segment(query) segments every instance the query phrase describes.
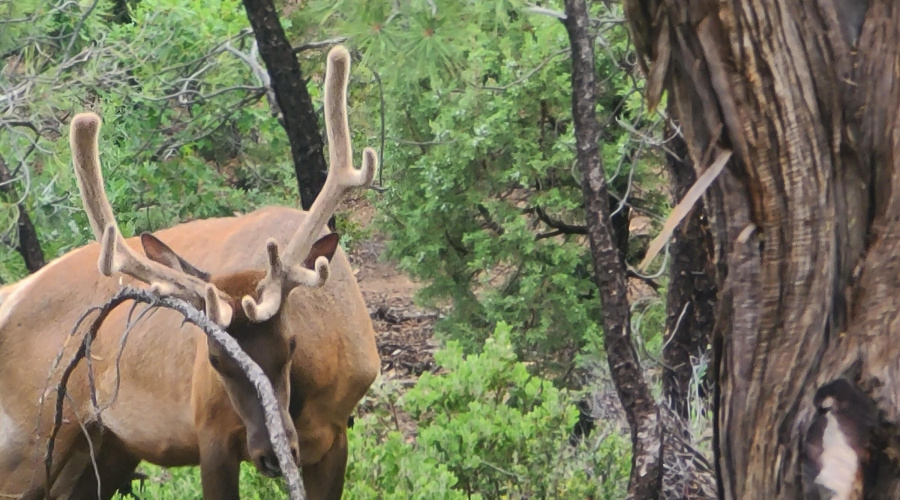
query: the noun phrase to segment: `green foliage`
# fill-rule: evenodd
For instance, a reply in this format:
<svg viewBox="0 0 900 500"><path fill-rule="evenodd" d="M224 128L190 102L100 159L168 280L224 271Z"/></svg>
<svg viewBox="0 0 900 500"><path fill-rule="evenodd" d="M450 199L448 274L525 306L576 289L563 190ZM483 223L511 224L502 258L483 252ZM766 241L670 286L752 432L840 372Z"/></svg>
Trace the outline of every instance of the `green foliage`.
<svg viewBox="0 0 900 500"><path fill-rule="evenodd" d="M167 469L145 464L139 468L150 477L144 484L143 489L138 489L138 483L134 483L135 490L139 497L145 500L177 500L202 499L202 489L200 480L199 469L195 467L187 467L171 469ZM282 481L269 479L258 473L251 463L242 463L240 477L240 498L250 500L284 500L287 495L287 490ZM123 497L117 494L113 500L127 500L131 497Z"/></svg>
<svg viewBox="0 0 900 500"><path fill-rule="evenodd" d="M232 51L248 52L253 39L240 0L143 0L134 4L131 23L120 24L109 14L113 3L103 0L85 18L90 2L67 2L50 15L43 2L24 1L14 9L36 22L9 24L20 36L7 38L0 20L0 53L16 53L0 74L0 89L22 88L25 94L8 108L0 107L17 121L46 127L37 134L29 128L0 120L0 159L20 175L14 186L36 225L46 258L50 259L92 240L71 169L67 132L71 114L93 108L104 118L101 144L107 190L124 235L168 227L186 220L245 212L265 203L297 205L297 187L285 134L263 98L264 92L247 64ZM12 281L25 275L24 265L10 247L0 244L0 280ZM6 235L18 213L17 200L0 194L0 234ZM69 49L69 36L58 42L44 36L49 32L71 32L82 17L86 21Z"/></svg>
<svg viewBox="0 0 900 500"><path fill-rule="evenodd" d="M417 299L429 306L451 305L437 330L470 352L482 344L500 320L513 325L516 352L553 376L568 372L577 353L599 348L601 310L592 276L593 272L587 240L579 234L559 234L556 225L584 225L580 174L574 168L569 43L563 24L549 16L527 12L528 3L521 0L372 2L312 0L307 8L297 11L293 18L302 38L344 36L361 57L353 93L359 118L350 117L370 145L380 134L380 124L365 121L364 116L379 116L383 89L385 106L384 176L388 191L378 200L383 227L391 237L386 256L397 259L403 269L426 283ZM620 198L627 195L630 205L653 211L664 201L651 190L657 182L659 157L648 153L630 130L646 133L654 125L641 106L638 80L629 72L627 35L618 6L609 10L595 1L599 29L596 59L598 84L602 92L598 106L600 123L607 123L601 147L611 188ZM562 10L561 0L542 4L543 8ZM367 87L366 71L373 75ZM630 125L619 128L617 119Z"/></svg>
<svg viewBox="0 0 900 500"><path fill-rule="evenodd" d="M611 433L593 447L568 445L568 436L577 418L577 411L572 402L573 394L555 388L551 382L529 374L525 364L517 361L511 342L511 329L501 322L485 343L483 352L466 356L456 341L434 355L444 372L439 375L424 374L410 391L399 397L391 390L376 392L379 404L375 412L359 420L351 433L351 457L347 476L348 498L622 498L630 469L627 438ZM404 437L398 416L401 412L407 414L418 426L415 440ZM606 471L599 478L596 471Z"/></svg>

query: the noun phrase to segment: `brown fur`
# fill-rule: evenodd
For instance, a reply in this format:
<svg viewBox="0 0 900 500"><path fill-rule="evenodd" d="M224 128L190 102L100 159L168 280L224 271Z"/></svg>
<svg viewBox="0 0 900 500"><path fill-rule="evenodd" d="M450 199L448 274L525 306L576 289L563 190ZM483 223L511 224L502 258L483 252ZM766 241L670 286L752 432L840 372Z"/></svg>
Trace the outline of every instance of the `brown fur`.
<svg viewBox="0 0 900 500"><path fill-rule="evenodd" d="M179 313L159 309L134 326L120 360L118 396L114 401L117 354L129 307L123 306L113 312L102 327L92 351L100 405L111 404L102 415L103 427L90 426L101 462L141 459L165 466L200 464L202 455L231 458L215 465L231 471L237 466L232 457L249 458L245 427L209 366L209 350L205 336L194 327L183 325ZM377 375L379 363L371 322L346 256L338 247L331 262L331 274L326 284L319 289L297 288L288 295L281 312L264 326L280 333L282 343L296 337L289 378L291 416L299 438L299 454L304 473L307 490L326 492L318 498L339 498L346 455L346 423L355 406ZM0 494L20 494L43 486L42 459L52 417L51 405L38 406L38 398L44 393L50 365L76 319L89 307L106 301L119 287L118 279L105 278L97 273L98 244L91 244L63 256L15 287L0 306L0 443ZM264 241L271 236L283 245L306 213L281 207L268 207L240 217L196 221L161 231L156 235L187 261L217 277L248 269L265 269ZM93 420L87 389L86 369L82 364L69 383L72 403L66 406L66 422L58 437L53 498L66 498L66 492L93 491L86 486L94 481L86 445L76 419ZM246 290L262 272L213 279L227 292ZM126 480L129 471L109 476L111 482ZM80 336L66 343L69 357L76 347ZM252 326L235 337L252 337ZM55 386L59 373L52 375L49 387ZM16 423L14 428L3 427L4 421ZM122 277L124 284L135 284L133 279ZM137 249L137 237L127 241ZM106 449L105 441L119 442Z"/></svg>

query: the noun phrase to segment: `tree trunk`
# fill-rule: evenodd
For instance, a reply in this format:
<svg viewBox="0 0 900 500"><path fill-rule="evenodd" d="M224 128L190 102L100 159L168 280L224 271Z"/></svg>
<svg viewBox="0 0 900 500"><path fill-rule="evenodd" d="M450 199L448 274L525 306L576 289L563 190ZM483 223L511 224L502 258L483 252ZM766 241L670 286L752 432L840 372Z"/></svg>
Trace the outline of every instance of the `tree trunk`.
<svg viewBox="0 0 900 500"><path fill-rule="evenodd" d="M667 301L666 336L663 353L663 395L670 407L682 418L689 418L688 406L691 380L695 377L693 360L708 355L714 324L717 291L713 264L712 240L704 207L699 202L673 235L669 248L670 259L669 282L667 289ZM697 179L683 137L676 134L668 143L667 167L671 177L672 194L675 200L681 200ZM699 383L700 397L705 399L707 385L705 376L695 383ZM672 136L674 131L667 127L666 136Z"/></svg>
<svg viewBox="0 0 900 500"><path fill-rule="evenodd" d="M17 207L19 216L17 221L18 239L17 249L24 261L26 268L30 273L34 273L45 265L45 259L36 230L26 209L24 203L18 203ZM17 191L11 182L12 176L4 159L0 157L0 193L4 194L6 198L11 201L19 199Z"/></svg>
<svg viewBox="0 0 900 500"><path fill-rule="evenodd" d="M286 132L291 148L292 157L298 182L302 208L308 211L323 186L327 175L327 166L323 152L324 144L319 130L317 116L297 59L280 22L279 16L272 0L242 0L258 44L259 51L270 77L278 105L282 113L281 122Z"/></svg>
<svg viewBox="0 0 900 500"><path fill-rule="evenodd" d="M729 163L706 195L720 293L714 342L717 387L715 449L720 498L826 498L824 489L849 492L833 498L852 498L863 489L868 498L899 498L900 471L892 457L900 456L897 432L900 413L900 344L893 339L900 323L895 303L900 291L900 198L892 193L900 188L900 79L895 78L900 61L900 9L894 0L842 0L715 2L708 0L626 0L625 8L638 52L648 63L648 100L657 103L664 88L675 106L696 171L703 172L724 151L734 151ZM836 450L850 474L826 473ZM878 416L866 408L870 399L878 407ZM850 447L828 449L842 440Z"/></svg>
<svg viewBox="0 0 900 500"><path fill-rule="evenodd" d="M572 49L573 113L577 152L577 161L582 174L588 235L594 261L595 275L603 307L604 338L611 374L630 426L634 448L629 497L643 499L658 498L661 479L659 412L646 384L630 336L630 314L624 268L610 218L609 196L603 167L599 153L599 125L595 112L596 104L592 39L588 32L588 19L585 0L565 0L565 23Z"/></svg>

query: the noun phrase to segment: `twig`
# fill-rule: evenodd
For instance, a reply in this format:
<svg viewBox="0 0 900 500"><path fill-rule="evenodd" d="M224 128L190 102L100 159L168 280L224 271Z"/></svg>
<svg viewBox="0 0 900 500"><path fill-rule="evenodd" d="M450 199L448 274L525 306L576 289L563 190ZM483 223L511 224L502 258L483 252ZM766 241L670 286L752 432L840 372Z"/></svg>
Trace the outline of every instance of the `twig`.
<svg viewBox="0 0 900 500"><path fill-rule="evenodd" d="M306 496L297 467L292 458L281 416L271 383L262 370L241 348L237 341L209 319L206 315L184 300L171 297L160 297L146 290L124 287L105 304L101 307L77 353L65 368L57 390L56 410L53 429L48 442L45 464L47 477L50 477L53 451L56 437L62 425L63 401L66 395L66 386L79 361L84 358L90 344L96 336L100 325L116 307L129 300L150 304L153 307L163 307L174 310L182 314L186 322L195 325L221 346L243 370L255 387L260 397L265 415L265 423L281 470L286 480L291 500L303 500Z"/></svg>
<svg viewBox="0 0 900 500"><path fill-rule="evenodd" d="M345 37L338 37L320 41L310 42L303 44L292 49L294 54L299 54L299 53L307 50L320 49L328 47L339 44L344 42L349 38Z"/></svg>
<svg viewBox="0 0 900 500"><path fill-rule="evenodd" d="M522 83L538 72L558 56L570 52L569 48L556 51L547 57L535 67L514 81L506 85L497 87L489 86L483 86L481 89L495 91L505 91L514 86Z"/></svg>

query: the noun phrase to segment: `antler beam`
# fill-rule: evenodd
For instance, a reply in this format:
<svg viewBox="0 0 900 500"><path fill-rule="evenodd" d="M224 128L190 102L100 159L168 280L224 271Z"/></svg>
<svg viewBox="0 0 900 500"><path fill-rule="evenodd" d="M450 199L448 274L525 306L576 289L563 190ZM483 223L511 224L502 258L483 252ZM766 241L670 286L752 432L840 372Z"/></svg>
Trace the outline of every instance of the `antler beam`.
<svg viewBox="0 0 900 500"><path fill-rule="evenodd" d="M357 171L352 164L352 149L347 116L346 98L350 68L350 54L344 46L336 46L328 53L325 82L325 121L329 146L329 172L321 192L288 243L282 257L275 240L267 241L269 264L267 275L258 287L259 302L248 296L243 297L242 304L247 317L255 321L263 321L272 317L280 306L283 294L300 285L314 287L324 285L328 275L328 263L326 258L318 257L312 270L302 266L314 243L341 201L342 196L347 190L368 185L372 180L378 167L375 149L366 147L363 152L362 166Z"/></svg>
<svg viewBox="0 0 900 500"><path fill-rule="evenodd" d="M206 306L208 317L212 311L218 323L223 326L230 324L233 311L221 292L199 279L148 259L134 251L127 245L118 228L114 214L105 192L99 156L98 141L101 119L95 113L80 113L73 118L70 128L70 144L76 176L83 204L95 236L102 245L98 265L100 272L106 276L121 272L148 284L158 294L181 298L199 307ZM207 302L207 295L216 299L215 303ZM213 293L206 294L210 286Z"/></svg>

